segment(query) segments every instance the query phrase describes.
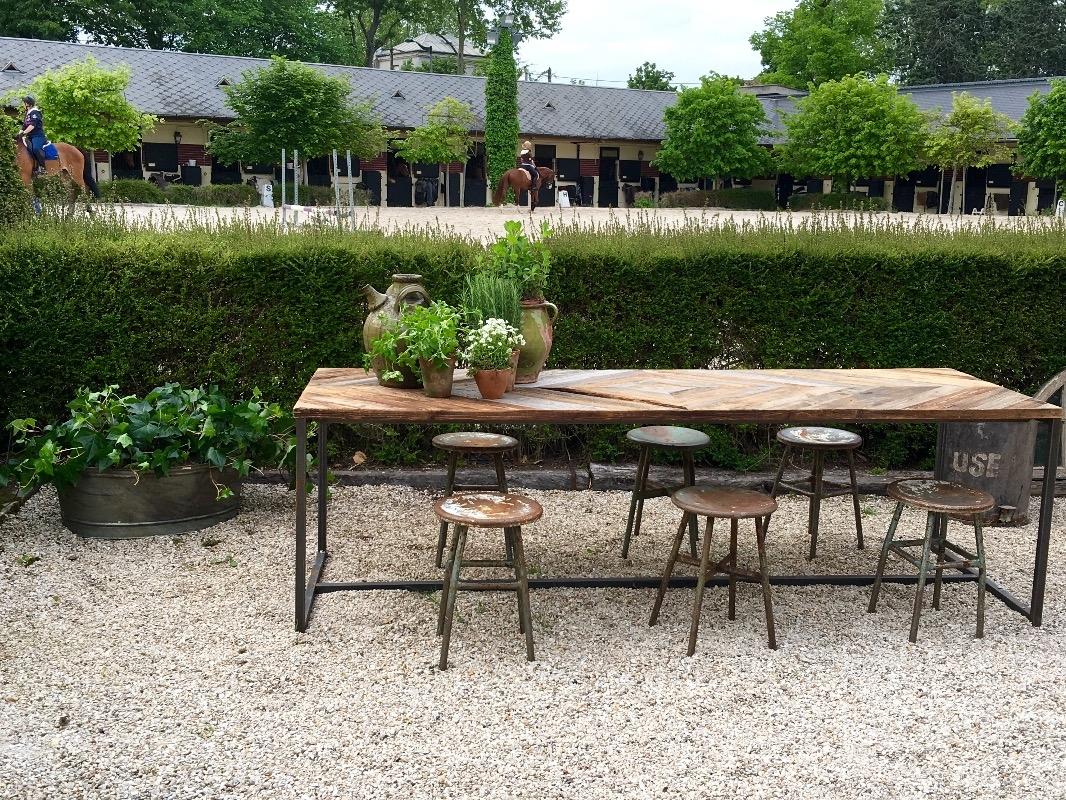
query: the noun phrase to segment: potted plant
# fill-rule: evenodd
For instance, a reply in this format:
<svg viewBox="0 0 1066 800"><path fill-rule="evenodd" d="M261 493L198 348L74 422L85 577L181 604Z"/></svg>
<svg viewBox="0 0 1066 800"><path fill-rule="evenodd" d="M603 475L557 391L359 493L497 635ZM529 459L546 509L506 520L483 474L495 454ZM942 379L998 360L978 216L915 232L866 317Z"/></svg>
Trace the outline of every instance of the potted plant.
<svg viewBox="0 0 1066 800"><path fill-rule="evenodd" d="M496 271L480 270L466 275L462 304L470 327L477 327L486 320L492 318L503 319L517 330L521 330L522 320L518 286L514 280ZM508 390L513 389L520 352L517 348L512 354L511 373Z"/></svg>
<svg viewBox="0 0 1066 800"><path fill-rule="evenodd" d="M466 347L462 353L462 359L474 377L482 397L486 399L500 399L505 392L510 379L512 352L524 343L522 335L511 325L502 319L490 318L469 332L466 341Z"/></svg>
<svg viewBox="0 0 1066 800"><path fill-rule="evenodd" d="M531 240L524 234L521 221L505 221L505 235L492 244L478 263L482 270L501 274L512 279L519 286L522 320L520 330L525 340L519 355L516 382L520 384L535 382L548 359L553 341L553 324L558 312L557 307L543 298L551 268L551 254L545 242L553 234L547 222L542 222L539 239Z"/></svg>
<svg viewBox="0 0 1066 800"><path fill-rule="evenodd" d="M443 302L437 301L428 306L411 306L404 312L401 322L405 346L398 356L399 364L417 369L421 375L425 394L430 397L445 398L451 395L456 356L459 347L458 336L461 318L458 310Z"/></svg>
<svg viewBox="0 0 1066 800"><path fill-rule="evenodd" d="M407 346L406 335L400 318L390 318L383 314L379 318L379 324L376 338L370 341L369 346L363 356L364 369L368 372L374 371L380 384L385 387L410 389L422 386L420 376L417 370L417 359L406 359L401 356Z"/></svg>
<svg viewBox="0 0 1066 800"><path fill-rule="evenodd" d="M50 483L58 489L63 524L82 536L125 538L199 530L236 515L242 479L255 466L267 465L279 467L293 459L295 445L292 416L275 403L266 403L257 389L248 400L230 402L216 387L187 389L168 383L142 397L119 395L117 385L98 391L81 390L69 405L69 419L39 429L34 419L16 419L9 425L14 437L14 451L0 473L0 482L14 482L24 490Z"/></svg>

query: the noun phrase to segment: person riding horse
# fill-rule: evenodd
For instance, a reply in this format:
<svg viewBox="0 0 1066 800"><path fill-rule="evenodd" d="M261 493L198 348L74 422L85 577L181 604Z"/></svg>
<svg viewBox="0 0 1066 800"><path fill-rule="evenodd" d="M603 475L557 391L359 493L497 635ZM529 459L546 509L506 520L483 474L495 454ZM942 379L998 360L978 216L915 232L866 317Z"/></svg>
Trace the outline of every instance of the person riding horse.
<svg viewBox="0 0 1066 800"><path fill-rule="evenodd" d="M43 174L46 170L44 148L47 142L44 129L43 114L36 104L35 97L28 95L22 98L24 114L23 126L15 140L22 139L35 163L35 170L37 174Z"/></svg>
<svg viewBox="0 0 1066 800"><path fill-rule="evenodd" d="M539 189L539 184L540 176L531 151L533 147L529 141L522 142L522 148L519 157L519 166L524 169L530 174L531 180L531 185L530 192L537 192Z"/></svg>

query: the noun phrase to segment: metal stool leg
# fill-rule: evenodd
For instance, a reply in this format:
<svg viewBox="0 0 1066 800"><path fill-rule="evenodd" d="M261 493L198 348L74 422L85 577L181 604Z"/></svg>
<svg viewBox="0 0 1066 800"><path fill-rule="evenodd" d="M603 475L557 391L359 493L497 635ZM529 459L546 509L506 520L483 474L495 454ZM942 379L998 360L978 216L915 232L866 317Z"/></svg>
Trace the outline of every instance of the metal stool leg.
<svg viewBox="0 0 1066 800"><path fill-rule="evenodd" d="M525 637L527 661L535 661L534 648L525 554L520 526L512 529L512 539L515 551L515 569L518 586L520 625Z"/></svg>
<svg viewBox="0 0 1066 800"><path fill-rule="evenodd" d="M444 573L438 613L437 635L442 637L444 630L447 605L453 565L456 555L458 536L457 526L453 526L450 544L448 552L448 559Z"/></svg>
<svg viewBox="0 0 1066 800"><path fill-rule="evenodd" d="M698 575L691 621L687 655L692 656L695 652L705 586L708 575L710 552L710 537L705 537L700 558Z"/></svg>
<svg viewBox="0 0 1066 800"><path fill-rule="evenodd" d="M439 667L442 671L447 669L447 663L455 606L459 574L466 542L467 532L465 527L455 525L456 531L457 543L451 562L451 575L449 583L444 620Z"/></svg>
<svg viewBox="0 0 1066 800"><path fill-rule="evenodd" d="M671 578L688 523L689 515L686 511L683 515L673 542L670 554L665 565L663 576L654 602L648 626L654 626L657 622L663 600Z"/></svg>
<svg viewBox="0 0 1066 800"><path fill-rule="evenodd" d="M786 465L788 462L791 451L791 447L789 445L785 445L780 464L771 491L771 497L776 498Z"/></svg>
<svg viewBox="0 0 1066 800"><path fill-rule="evenodd" d="M769 577L768 562L765 544L768 517L766 518L756 518L755 523L762 589L769 647L777 650Z"/></svg>
<svg viewBox="0 0 1066 800"><path fill-rule="evenodd" d="M976 541L976 549L978 573L977 622L976 638L983 638L984 631L986 581L986 563L983 536L983 526L980 514L975 514L974 519L974 525Z"/></svg>
<svg viewBox="0 0 1066 800"><path fill-rule="evenodd" d="M693 456L691 451L685 450L683 453L683 474L684 486L695 486L695 472ZM690 518L689 532L690 554L694 559L698 554L698 521L695 515Z"/></svg>
<svg viewBox="0 0 1066 800"><path fill-rule="evenodd" d="M728 620L735 620L737 575L736 577L737 561L738 523L738 519L730 519L730 552L729 561L731 570L728 581Z"/></svg>
<svg viewBox="0 0 1066 800"><path fill-rule="evenodd" d="M823 488L822 476L823 472L824 456L821 450L815 450L813 454L813 462L811 478L811 493L809 508L809 521L808 525L810 538L810 546L808 560L813 560L816 556L818 529L819 525L820 505L822 500Z"/></svg>
<svg viewBox="0 0 1066 800"><path fill-rule="evenodd" d="M453 492L458 453L451 451L448 454L447 465L447 473L445 491L445 496L450 496ZM435 564L438 569L442 567L442 562L448 528L448 522L441 522L438 539Z"/></svg>
<svg viewBox="0 0 1066 800"><path fill-rule="evenodd" d="M864 542L862 526L862 517L856 476L854 452L848 449L847 454L855 518L856 525L857 545L860 550L864 549Z"/></svg>
<svg viewBox="0 0 1066 800"><path fill-rule="evenodd" d="M890 549L903 509L903 503L899 502L896 506L891 522L882 546L872 590L871 598L868 608L868 613L875 613L878 599Z"/></svg>
<svg viewBox="0 0 1066 800"><path fill-rule="evenodd" d="M504 534L506 547L510 553L515 554L514 542L516 528L504 528ZM525 633L521 593L516 590L519 625L519 633ZM509 566L514 570L516 581L518 580L517 554L511 557Z"/></svg>
<svg viewBox="0 0 1066 800"><path fill-rule="evenodd" d="M926 530L919 567L919 571L913 609L909 639L910 643L916 643L920 616L922 609L926 581L929 568L930 554L935 525L934 519L927 520Z"/></svg>
<svg viewBox="0 0 1066 800"><path fill-rule="evenodd" d="M497 490L502 493L508 492L502 453L494 453L493 458L497 482ZM504 531L505 560L513 561L514 556L512 540Z"/></svg>
<svg viewBox="0 0 1066 800"><path fill-rule="evenodd" d="M937 566L934 579L934 584L932 606L934 610L940 610L940 599L943 580L943 565L945 561L945 553L947 538L948 518L944 515L936 515L940 517L939 525L934 524L934 539L936 546L936 552Z"/></svg>
<svg viewBox="0 0 1066 800"><path fill-rule="evenodd" d="M629 516L623 542L622 557L627 559L632 536L637 534L639 530L643 506L643 496L646 486L650 463L650 448L642 446L639 453L637 469L631 501Z"/></svg>

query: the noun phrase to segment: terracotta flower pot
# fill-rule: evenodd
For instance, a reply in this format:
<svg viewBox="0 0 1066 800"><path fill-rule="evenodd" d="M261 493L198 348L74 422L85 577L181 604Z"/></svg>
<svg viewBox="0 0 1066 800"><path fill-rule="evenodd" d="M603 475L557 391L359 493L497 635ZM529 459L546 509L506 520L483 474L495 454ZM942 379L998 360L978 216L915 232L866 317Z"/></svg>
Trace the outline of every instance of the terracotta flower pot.
<svg viewBox="0 0 1066 800"><path fill-rule="evenodd" d="M516 379L517 384L532 383L536 381L549 356L553 339L553 323L559 311L554 304L541 300L522 300L521 304L522 318L522 334L526 342L520 350Z"/></svg>
<svg viewBox="0 0 1066 800"><path fill-rule="evenodd" d="M452 392L453 379L456 359L454 355L443 368L421 358L419 360L425 396L436 398L446 398L451 396Z"/></svg>
<svg viewBox="0 0 1066 800"><path fill-rule="evenodd" d="M512 352L510 371L510 378L507 391L511 391L515 388L518 362L520 355L520 350L517 349Z"/></svg>
<svg viewBox="0 0 1066 800"><path fill-rule="evenodd" d="M474 379L483 398L494 400L502 398L507 389L508 384L511 378L511 368L495 370L478 370L474 375Z"/></svg>

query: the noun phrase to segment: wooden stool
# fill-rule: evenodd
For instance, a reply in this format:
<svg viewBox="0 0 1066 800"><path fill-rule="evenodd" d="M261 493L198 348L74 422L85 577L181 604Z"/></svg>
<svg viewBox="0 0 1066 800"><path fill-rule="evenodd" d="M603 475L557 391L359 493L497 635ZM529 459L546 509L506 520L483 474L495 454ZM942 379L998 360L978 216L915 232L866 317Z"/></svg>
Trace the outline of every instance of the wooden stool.
<svg viewBox="0 0 1066 800"><path fill-rule="evenodd" d="M931 572L935 573L933 600L933 608L939 610L943 570L953 568L978 569L977 623L976 638L983 638L986 582L986 571L981 514L995 506L992 494L951 482L936 480L911 479L893 482L887 488L888 496L898 501L881 551L868 612L875 612L889 551L893 552L918 568L917 588L914 601L909 640L916 643L927 575ZM925 538L895 541L895 534L904 506L928 511ZM975 555L947 541L948 516L970 518L974 527L976 544ZM945 562L945 550L949 548L961 558ZM921 545L921 556L917 557L905 549ZM936 565L930 565L931 549L936 548Z"/></svg>
<svg viewBox="0 0 1066 800"><path fill-rule="evenodd" d="M693 565L699 568L688 645L688 656L694 655L706 579L721 572L729 576L728 619L735 619L737 577L761 581L769 647L776 650L776 644L765 542L766 532L770 517L777 509L776 500L762 493L743 489L715 487L695 486L679 488L672 496L673 503L684 511L664 572L648 625L655 626L676 562ZM738 523L739 519L754 519L759 559L759 573L737 568ZM685 530L699 515L707 518L701 556L699 560L679 553ZM722 560L712 562L710 556L714 518L729 519L731 524L729 553Z"/></svg>
<svg viewBox="0 0 1066 800"><path fill-rule="evenodd" d="M809 560L814 560L816 553L821 499L851 494L853 501L858 549L864 549L860 504L857 486L853 451L862 446L862 438L858 434L833 428L809 426L785 428L779 431L776 437L785 447L771 493L775 499L783 487L810 498L809 506L808 525L810 540ZM805 482L809 482L809 488L804 488L781 481L792 448L813 451L813 461L811 475ZM823 480L824 452L842 450L846 452L850 474L850 485ZM843 488L825 489L826 485Z"/></svg>
<svg viewBox="0 0 1066 800"><path fill-rule="evenodd" d="M457 590L516 591L518 601L519 631L525 635L527 660L534 661L534 654L526 566L521 530L522 525L536 521L543 513L542 507L534 500L523 495L500 493L471 493L442 498L435 503L434 511L442 521L453 524L448 563L444 578L438 619L437 634L443 637L439 665L441 671L446 669ZM472 528L503 528L507 547L504 560L485 559L467 560L463 558L468 532ZM465 567L506 567L514 570L515 581L487 580L460 580L460 570Z"/></svg>
<svg viewBox="0 0 1066 800"><path fill-rule="evenodd" d="M506 494L508 488L503 463L503 454L516 449L519 444L518 440L510 436L485 432L455 432L436 435L432 440L433 446L447 452L447 473L445 491L446 498L458 492L473 491L494 491ZM460 454L490 454L493 459L497 480L495 485L456 485L455 478L458 458ZM435 562L437 567L441 569L449 522L442 521L439 532ZM511 555L508 543L508 558Z"/></svg>
<svg viewBox="0 0 1066 800"><path fill-rule="evenodd" d="M638 464L621 554L624 559L628 557L631 538L639 533L645 499L669 496L677 488L695 485L695 474L692 452L709 444L709 436L699 431L688 428L675 426L645 426L627 431L626 438L640 446ZM683 482L678 486L661 486L654 484L649 485L650 453L653 448L681 450L683 462ZM690 529L690 550L693 557L697 555L698 522L693 518Z"/></svg>

